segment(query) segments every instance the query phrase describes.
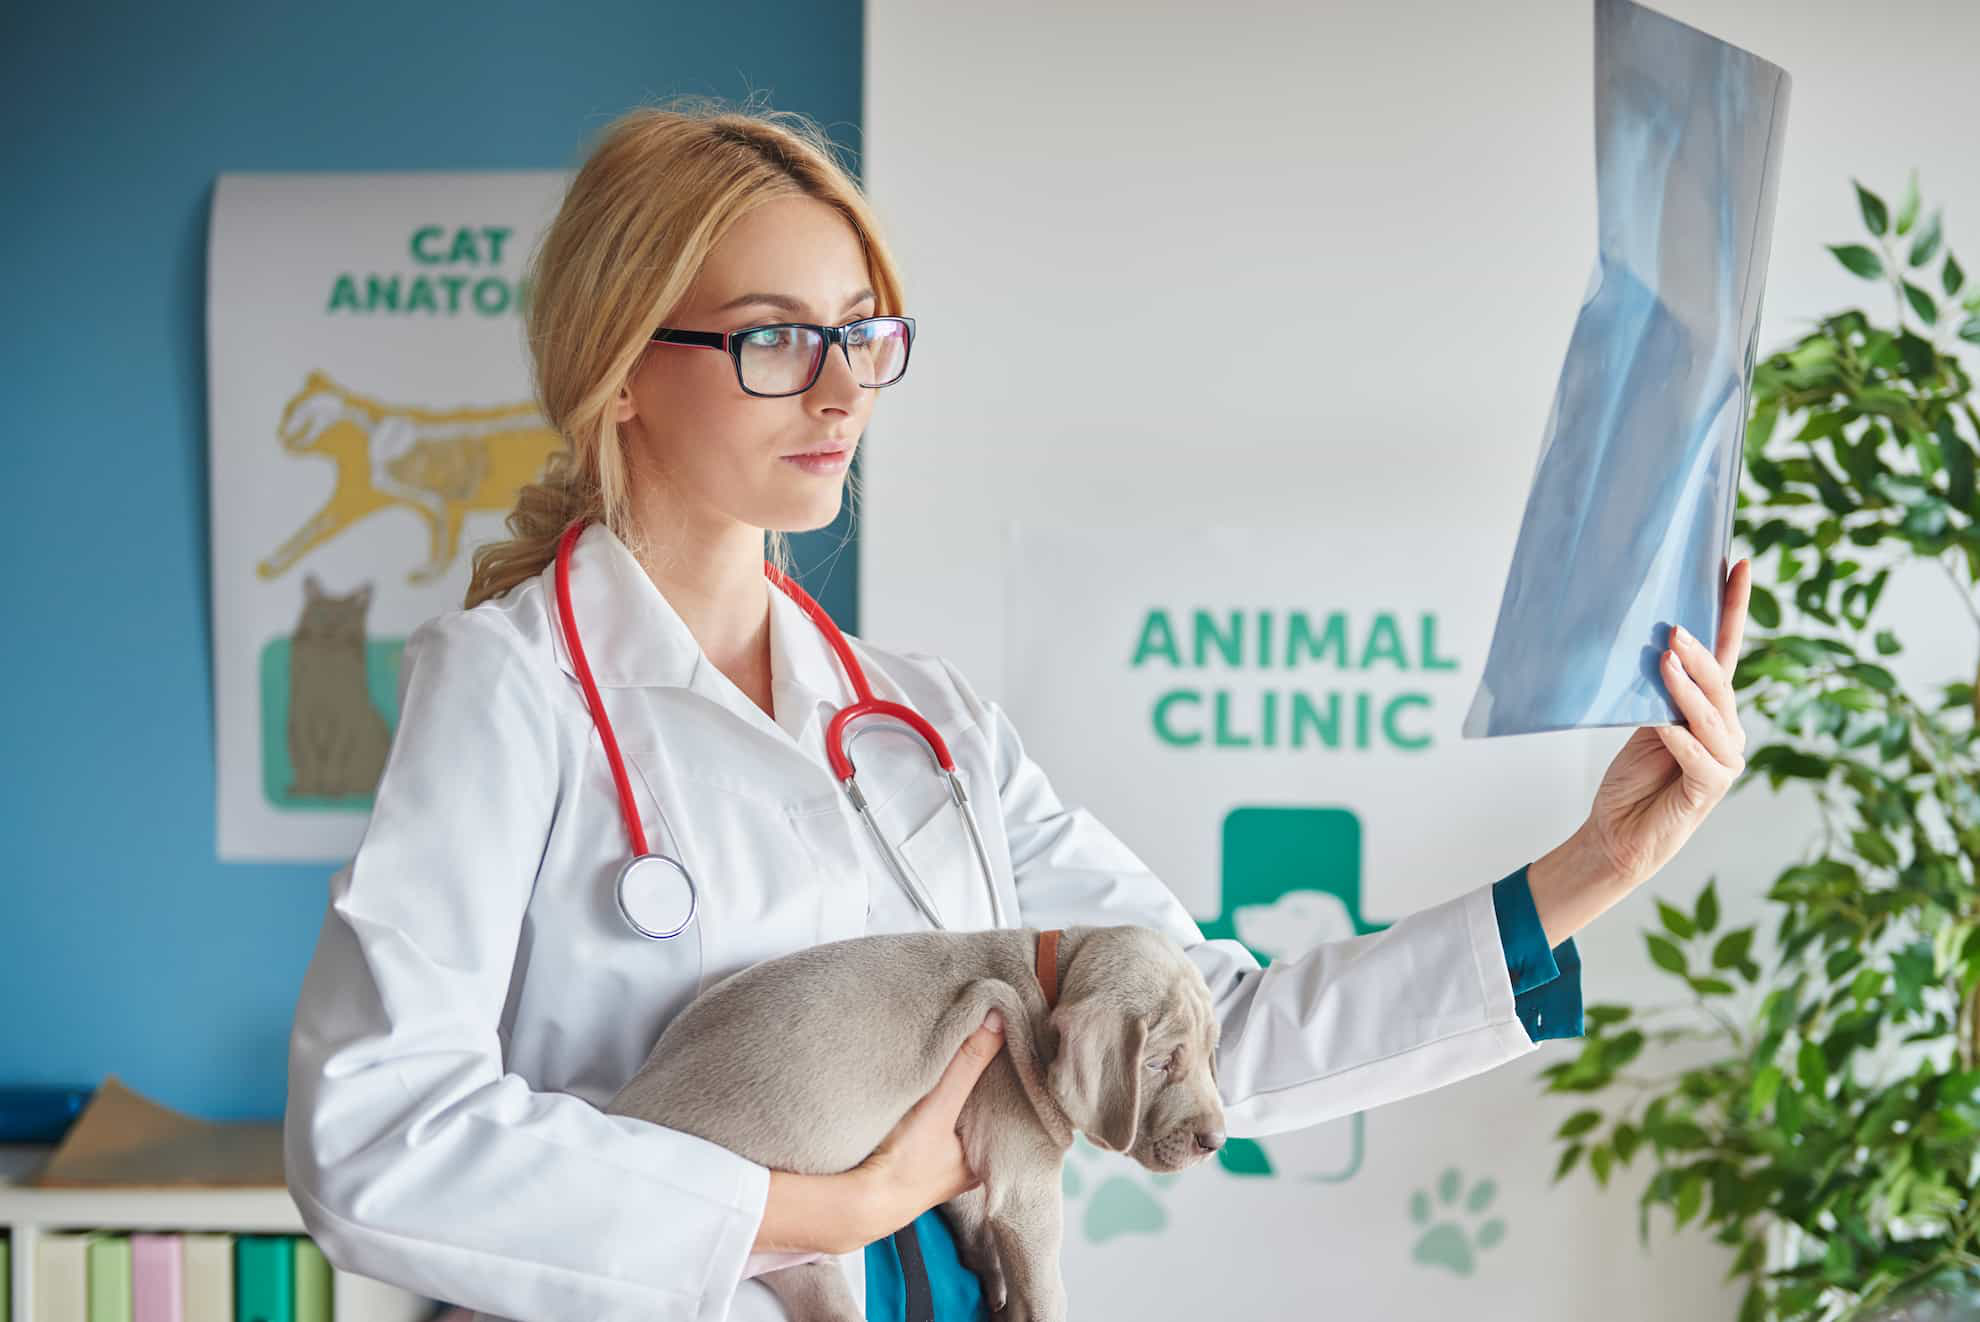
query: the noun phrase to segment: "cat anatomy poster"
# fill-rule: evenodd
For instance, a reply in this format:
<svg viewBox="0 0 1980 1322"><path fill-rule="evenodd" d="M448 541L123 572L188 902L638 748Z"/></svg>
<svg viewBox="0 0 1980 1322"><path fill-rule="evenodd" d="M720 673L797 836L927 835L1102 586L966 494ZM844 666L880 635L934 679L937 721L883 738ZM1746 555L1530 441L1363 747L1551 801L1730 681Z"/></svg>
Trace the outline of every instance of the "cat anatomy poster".
<svg viewBox="0 0 1980 1322"><path fill-rule="evenodd" d="M462 605L474 546L500 536L518 488L537 473L558 441L534 408L520 308L528 259L569 178L559 171L448 173L226 173L217 178L209 239L209 441L218 857L341 863L359 844L396 719L399 656L405 639L422 620Z"/></svg>

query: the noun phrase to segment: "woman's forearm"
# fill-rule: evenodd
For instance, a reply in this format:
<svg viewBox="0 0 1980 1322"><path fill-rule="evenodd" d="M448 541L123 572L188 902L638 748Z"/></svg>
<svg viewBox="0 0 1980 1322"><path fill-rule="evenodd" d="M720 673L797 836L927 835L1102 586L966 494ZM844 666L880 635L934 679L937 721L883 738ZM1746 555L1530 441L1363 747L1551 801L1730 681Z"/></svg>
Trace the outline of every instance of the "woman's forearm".
<svg viewBox="0 0 1980 1322"><path fill-rule="evenodd" d="M821 1252L835 1254L850 1252L880 1236L868 1232L873 1209L868 1180L857 1170L828 1175L810 1175L771 1169L765 1211L751 1251L755 1252Z"/></svg>
<svg viewBox="0 0 1980 1322"><path fill-rule="evenodd" d="M1530 893L1550 947L1561 944L1634 889L1634 883L1618 876L1600 849L1587 839L1585 825L1564 842L1529 865L1527 872Z"/></svg>

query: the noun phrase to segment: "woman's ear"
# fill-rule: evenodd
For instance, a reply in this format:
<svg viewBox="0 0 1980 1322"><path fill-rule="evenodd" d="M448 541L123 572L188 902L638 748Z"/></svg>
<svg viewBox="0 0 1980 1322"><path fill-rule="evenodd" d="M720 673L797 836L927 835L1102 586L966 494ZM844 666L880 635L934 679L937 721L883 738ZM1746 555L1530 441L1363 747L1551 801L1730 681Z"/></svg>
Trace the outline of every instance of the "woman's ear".
<svg viewBox="0 0 1980 1322"><path fill-rule="evenodd" d="M627 422L635 416L636 411L629 383L621 385L613 406L614 420L619 423Z"/></svg>
<svg viewBox="0 0 1980 1322"><path fill-rule="evenodd" d="M1142 1078L1141 1057L1146 1047L1147 1027L1145 1020L1087 998L1062 1003L1050 1016L1059 1038L1059 1050L1047 1070L1048 1086L1077 1128L1102 1147L1124 1153L1133 1146L1140 1114Z"/></svg>

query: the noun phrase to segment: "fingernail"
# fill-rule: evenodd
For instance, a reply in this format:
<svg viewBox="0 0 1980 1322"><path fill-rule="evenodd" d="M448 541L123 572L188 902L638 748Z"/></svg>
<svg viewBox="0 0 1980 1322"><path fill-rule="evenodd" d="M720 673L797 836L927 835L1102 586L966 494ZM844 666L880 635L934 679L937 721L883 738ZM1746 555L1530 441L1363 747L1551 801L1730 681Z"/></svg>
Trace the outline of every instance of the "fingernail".
<svg viewBox="0 0 1980 1322"><path fill-rule="evenodd" d="M1004 1025L1004 1018L1000 1010L992 1008L988 1013L983 1025L994 1032L1002 1032Z"/></svg>
<svg viewBox="0 0 1980 1322"><path fill-rule="evenodd" d="M1674 631L1677 637L1680 641L1689 644L1692 640L1692 636L1680 625L1674 627Z"/></svg>

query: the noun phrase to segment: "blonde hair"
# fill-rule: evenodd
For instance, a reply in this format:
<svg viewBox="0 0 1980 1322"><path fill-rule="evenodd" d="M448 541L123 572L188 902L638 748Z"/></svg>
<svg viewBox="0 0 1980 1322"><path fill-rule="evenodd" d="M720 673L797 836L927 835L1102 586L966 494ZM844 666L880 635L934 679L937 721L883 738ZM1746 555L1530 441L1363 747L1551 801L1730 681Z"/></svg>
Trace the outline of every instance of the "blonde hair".
<svg viewBox="0 0 1980 1322"><path fill-rule="evenodd" d="M740 218L767 201L807 195L836 209L857 232L865 252L878 316L903 312L899 275L869 204L822 129L798 112L730 107L715 97L683 96L629 111L607 125L577 171L555 217L531 252L523 311L538 409L563 440L538 480L522 488L505 524L511 536L478 547L464 604L470 608L540 573L554 558L558 539L571 520L585 514L604 523L637 554L647 549L633 514L627 458L611 411L653 333L686 295L711 250ZM785 573L796 573L785 533L770 530L766 556Z"/></svg>

